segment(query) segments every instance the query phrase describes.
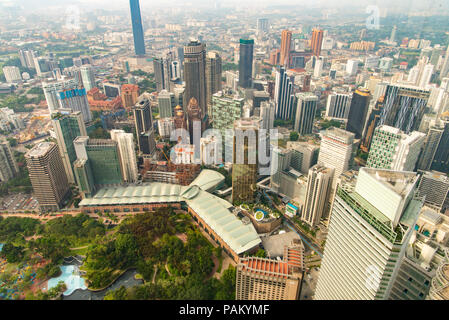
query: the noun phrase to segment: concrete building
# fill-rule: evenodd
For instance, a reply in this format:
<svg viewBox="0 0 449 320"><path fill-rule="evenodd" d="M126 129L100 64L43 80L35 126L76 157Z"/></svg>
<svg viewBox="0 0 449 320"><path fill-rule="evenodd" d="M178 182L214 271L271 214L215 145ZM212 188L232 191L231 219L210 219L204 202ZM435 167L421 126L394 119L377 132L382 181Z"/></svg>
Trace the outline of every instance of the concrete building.
<svg viewBox="0 0 449 320"><path fill-rule="evenodd" d="M158 102L159 114L161 119L173 117L173 113L175 106L175 98L174 93L168 92L168 91L164 89L158 95Z"/></svg>
<svg viewBox="0 0 449 320"><path fill-rule="evenodd" d="M346 130L355 134L355 139L361 139L363 134L367 115L368 114L369 104L371 97L369 90L365 88L359 87L352 96L350 108L347 121Z"/></svg>
<svg viewBox="0 0 449 320"><path fill-rule="evenodd" d="M287 149L291 150L292 152L290 166L294 169L306 175L308 174L310 168L316 164L318 160L319 150L319 144L315 144L314 142L298 141L287 141Z"/></svg>
<svg viewBox="0 0 449 320"><path fill-rule="evenodd" d="M327 168L318 164L309 169L306 199L304 208L301 219L313 228L318 226L322 217L324 217L327 211L327 207L330 194L333 174L333 169Z"/></svg>
<svg viewBox="0 0 449 320"><path fill-rule="evenodd" d="M222 90L222 60L218 52L214 51L209 51L206 55L206 86L207 96L208 114L211 115L212 113L211 107L212 105L212 95Z"/></svg>
<svg viewBox="0 0 449 320"><path fill-rule="evenodd" d="M3 73L5 77L7 83L11 83L20 82L22 79L19 68L14 66L7 66L3 67Z"/></svg>
<svg viewBox="0 0 449 320"><path fill-rule="evenodd" d="M19 171L15 158L10 146L9 142L5 140L0 142L0 182L6 182L16 176Z"/></svg>
<svg viewBox="0 0 449 320"><path fill-rule="evenodd" d="M185 88L183 100L183 106L187 106L189 101L194 98L198 101L203 117L207 118L207 92L206 69L206 51L205 44L201 43L198 41L190 41L188 45L184 47L184 72Z"/></svg>
<svg viewBox="0 0 449 320"><path fill-rule="evenodd" d="M276 111L275 103L272 101L263 101L260 106L259 113L260 118L262 118L262 128L268 131L274 128L275 113Z"/></svg>
<svg viewBox="0 0 449 320"><path fill-rule="evenodd" d="M371 147L367 161L367 167L388 169L398 171L414 171L420 154L421 148L424 142L425 134L415 131L409 134L405 134L401 130L388 126L382 125L376 128L372 142Z"/></svg>
<svg viewBox="0 0 449 320"><path fill-rule="evenodd" d="M313 130L313 125L315 117L317 107L318 97L311 93L297 93L296 96L297 101L296 118L294 124L294 130L298 132L301 136L302 135L312 134Z"/></svg>
<svg viewBox="0 0 449 320"><path fill-rule="evenodd" d="M59 152L57 144L50 142L41 142L32 148L25 156L32 186L34 191L34 195L38 202L41 212L55 212L62 208L64 201L70 193L70 188L63 163Z"/></svg>
<svg viewBox="0 0 449 320"><path fill-rule="evenodd" d="M137 102L139 95L139 88L137 85L131 84L123 84L121 88L121 93L122 103L124 108L129 111Z"/></svg>
<svg viewBox="0 0 449 320"><path fill-rule="evenodd" d="M88 91L89 91L95 87L96 87L95 76L94 70L92 66L90 65L84 65L80 67L80 69L82 80L83 85L87 92Z"/></svg>
<svg viewBox="0 0 449 320"><path fill-rule="evenodd" d="M351 103L352 98L352 94L345 92L341 92L335 91L328 95L326 110L326 118L332 119L343 120L348 119Z"/></svg>
<svg viewBox="0 0 449 320"><path fill-rule="evenodd" d="M352 167L354 155L354 134L339 128L331 127L322 134L322 139L318 159L318 163L328 168L334 168L334 173L332 187L333 191L335 188L336 180L342 173L347 171Z"/></svg>
<svg viewBox="0 0 449 320"><path fill-rule="evenodd" d="M110 132L112 140L116 141L119 152L120 162L122 170L123 176L123 180L128 183L135 183L138 179L138 171L136 155L135 147L134 142L134 138L132 133L127 133L122 130L111 130Z"/></svg>
<svg viewBox="0 0 449 320"><path fill-rule="evenodd" d="M155 143L153 123L150 102L147 97L141 96L138 101L133 108L133 112L138 145L139 149L139 153L145 157L153 154L156 148L156 143Z"/></svg>
<svg viewBox="0 0 449 320"><path fill-rule="evenodd" d="M427 172L429 171L423 173L418 187L418 191L420 196L426 196L424 201L425 205L439 212L442 211L444 205L447 198L449 194L449 178L447 175L437 172Z"/></svg>
<svg viewBox="0 0 449 320"><path fill-rule="evenodd" d="M330 219L328 235L314 299L323 300L378 300L388 299L401 262L413 232L414 226L423 203L414 197L418 176L414 173L375 169L361 168L353 190L339 186L337 190Z"/></svg>
<svg viewBox="0 0 449 320"><path fill-rule="evenodd" d="M276 104L276 118L285 120L292 119L294 111L294 102L295 98L293 88L293 82L286 72L285 68L281 67L280 69L276 71L275 91L275 95L274 99Z"/></svg>
<svg viewBox="0 0 449 320"><path fill-rule="evenodd" d="M290 246L285 246L285 251L283 260L278 260L254 257L241 258L237 266L236 285L236 300L297 300L303 275L304 267L304 249L301 240L295 239Z"/></svg>

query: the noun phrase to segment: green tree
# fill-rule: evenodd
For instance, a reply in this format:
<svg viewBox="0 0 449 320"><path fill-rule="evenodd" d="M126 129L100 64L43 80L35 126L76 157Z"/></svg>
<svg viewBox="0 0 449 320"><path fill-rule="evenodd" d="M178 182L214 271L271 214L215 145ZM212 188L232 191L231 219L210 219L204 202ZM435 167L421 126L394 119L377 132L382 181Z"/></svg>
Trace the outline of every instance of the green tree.
<svg viewBox="0 0 449 320"><path fill-rule="evenodd" d="M299 133L295 131L291 131L293 132L290 132L290 141L297 141L299 138Z"/></svg>

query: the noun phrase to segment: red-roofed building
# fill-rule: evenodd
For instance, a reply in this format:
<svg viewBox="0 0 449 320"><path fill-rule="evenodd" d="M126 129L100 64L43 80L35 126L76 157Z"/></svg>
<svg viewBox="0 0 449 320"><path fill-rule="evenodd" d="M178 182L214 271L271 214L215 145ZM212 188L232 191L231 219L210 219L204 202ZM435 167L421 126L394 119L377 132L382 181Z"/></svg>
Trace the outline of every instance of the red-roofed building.
<svg viewBox="0 0 449 320"><path fill-rule="evenodd" d="M121 97L117 96L116 98L112 99L108 99L108 97L102 93L100 91L96 86L87 92L87 96L91 111L107 111L105 110L111 111L119 109L123 107Z"/></svg>
<svg viewBox="0 0 449 320"><path fill-rule="evenodd" d="M285 246L283 260L277 260L264 258L254 257L241 258L237 267L236 284L236 300L294 300L298 299L300 287L304 269L304 247L300 239L295 239L289 246Z"/></svg>

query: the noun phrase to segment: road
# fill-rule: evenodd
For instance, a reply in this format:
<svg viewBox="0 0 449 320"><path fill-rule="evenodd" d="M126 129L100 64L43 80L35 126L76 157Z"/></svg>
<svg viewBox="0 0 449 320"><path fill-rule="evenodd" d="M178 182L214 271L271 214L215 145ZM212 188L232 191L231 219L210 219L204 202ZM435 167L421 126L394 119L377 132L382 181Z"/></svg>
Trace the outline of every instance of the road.
<svg viewBox="0 0 449 320"><path fill-rule="evenodd" d="M316 253L322 258L323 258L323 254L322 253L317 247L317 246L312 244L313 242L306 236L302 233L300 229L296 227L292 221L288 218L284 216L284 221L287 226L298 235L305 244L312 250Z"/></svg>

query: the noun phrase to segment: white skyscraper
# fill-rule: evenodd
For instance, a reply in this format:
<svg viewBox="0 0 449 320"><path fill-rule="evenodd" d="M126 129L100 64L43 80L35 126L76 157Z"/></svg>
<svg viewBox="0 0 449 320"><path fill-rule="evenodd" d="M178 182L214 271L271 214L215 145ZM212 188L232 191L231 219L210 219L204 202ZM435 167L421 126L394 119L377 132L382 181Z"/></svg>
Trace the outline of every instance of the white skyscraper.
<svg viewBox="0 0 449 320"><path fill-rule="evenodd" d="M262 128L268 130L273 129L274 125L275 113L275 103L272 101L262 101L260 107L260 116L262 119Z"/></svg>
<svg viewBox="0 0 449 320"><path fill-rule="evenodd" d="M315 295L316 300L364 300L387 299L389 295L411 236L421 208L422 202L414 197L418 176L411 172L397 172L388 170L361 168L355 185L347 186L343 184L338 187L334 201L324 253Z"/></svg>
<svg viewBox="0 0 449 320"><path fill-rule="evenodd" d="M354 139L355 135L348 131L339 128L331 127L322 134L322 138L318 160L318 164L321 164L328 168L334 168L334 173L332 187L334 190L336 183L336 179L344 172L350 169L352 165L353 159Z"/></svg>
<svg viewBox="0 0 449 320"><path fill-rule="evenodd" d="M296 115L294 125L294 130L298 132L300 135L313 134L313 124L317 107L318 97L312 93L299 93L295 95L297 99L297 104Z"/></svg>
<svg viewBox="0 0 449 320"><path fill-rule="evenodd" d="M398 171L414 171L423 144L426 136L426 134L416 131L406 134L399 129L390 126L382 125L375 129L375 130L367 162L367 167L388 169Z"/></svg>
<svg viewBox="0 0 449 320"><path fill-rule="evenodd" d="M331 186L333 173L333 169L327 168L319 164L317 164L309 169L307 185L307 190L304 208L302 215L302 220L304 221L312 227L316 227L319 223L321 218L325 213L327 208L328 200L331 190Z"/></svg>
<svg viewBox="0 0 449 320"><path fill-rule="evenodd" d="M136 182L138 179L138 172L136 155L133 137L133 133L127 133L122 130L111 130L111 139L117 142L119 152L121 167L122 165L123 178L125 182L132 183Z"/></svg>
<svg viewBox="0 0 449 320"><path fill-rule="evenodd" d="M353 76L357 74L358 66L359 61L357 60L353 60L349 59L347 62L346 69L346 74Z"/></svg>
<svg viewBox="0 0 449 320"><path fill-rule="evenodd" d="M321 76L323 69L323 64L324 64L322 59L317 59L315 63L314 72L314 77L317 78L321 77Z"/></svg>
<svg viewBox="0 0 449 320"><path fill-rule="evenodd" d="M332 92L328 97L326 109L326 117L332 119L348 119L352 98L352 94L345 92Z"/></svg>

